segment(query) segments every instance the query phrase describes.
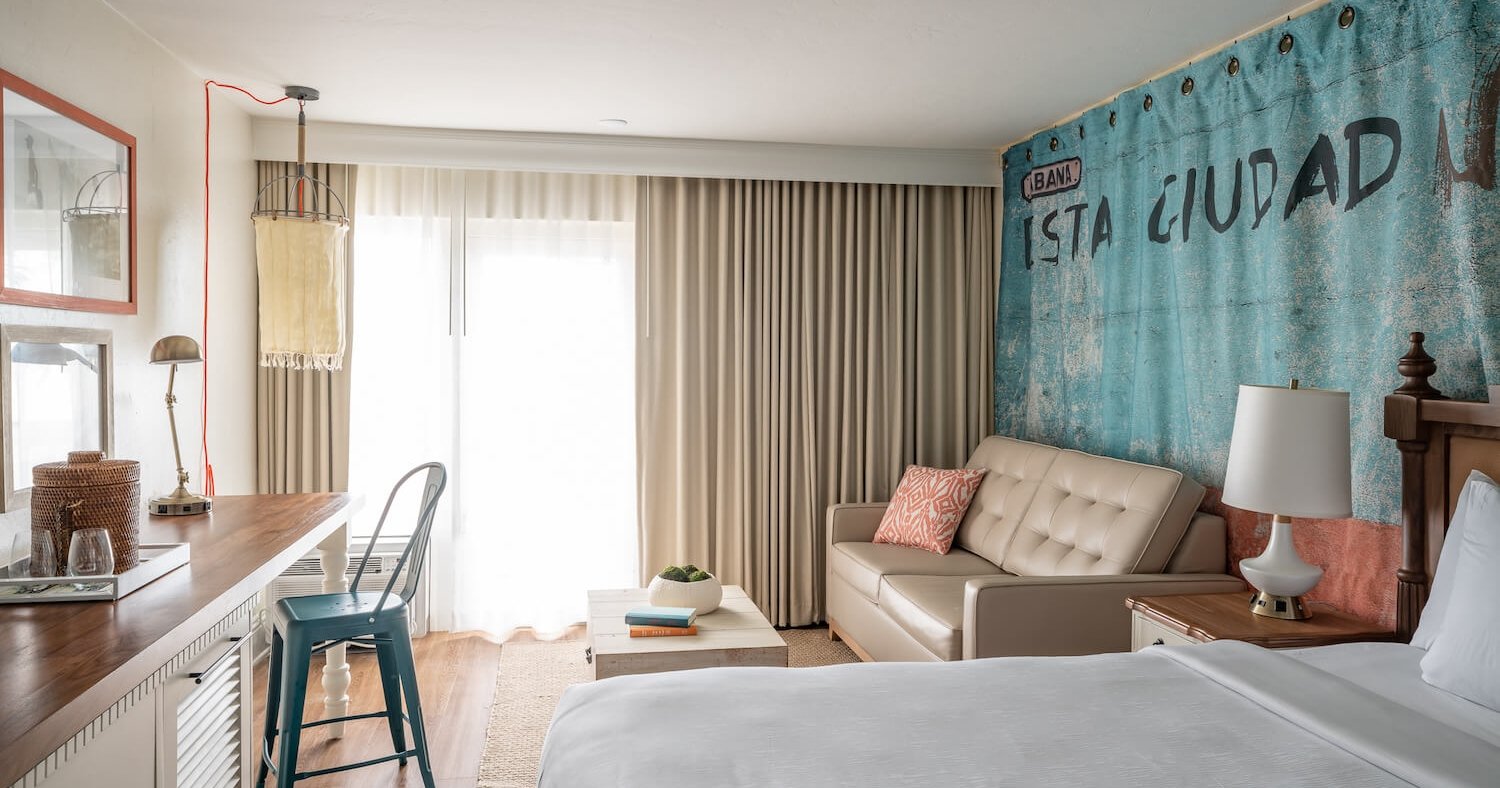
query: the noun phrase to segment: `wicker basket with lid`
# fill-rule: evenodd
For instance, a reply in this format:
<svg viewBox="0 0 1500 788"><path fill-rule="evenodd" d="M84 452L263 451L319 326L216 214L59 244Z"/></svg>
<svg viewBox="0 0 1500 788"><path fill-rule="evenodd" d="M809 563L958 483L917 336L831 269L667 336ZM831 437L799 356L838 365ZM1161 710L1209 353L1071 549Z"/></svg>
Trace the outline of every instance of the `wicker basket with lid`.
<svg viewBox="0 0 1500 788"><path fill-rule="evenodd" d="M108 532L115 560L115 574L135 567L139 561L140 499L140 466L135 460L105 459L101 451L77 451L69 453L67 461L41 464L34 467L31 500L33 545L49 537L53 542L61 575L66 563L72 531L84 528L103 528ZM39 560L39 548L34 548L33 560Z"/></svg>

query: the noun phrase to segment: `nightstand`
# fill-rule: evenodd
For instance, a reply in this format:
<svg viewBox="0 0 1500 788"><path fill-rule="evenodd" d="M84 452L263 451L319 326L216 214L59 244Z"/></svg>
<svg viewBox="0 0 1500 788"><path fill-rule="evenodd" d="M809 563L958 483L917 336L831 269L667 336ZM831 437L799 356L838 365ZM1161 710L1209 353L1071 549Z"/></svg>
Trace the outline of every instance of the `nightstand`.
<svg viewBox="0 0 1500 788"><path fill-rule="evenodd" d="M1181 645L1220 640L1238 640L1270 648L1297 648L1361 641L1394 641L1395 633L1337 610L1323 603L1309 604L1313 618L1299 621L1279 619L1255 615L1249 609L1249 592L1138 597L1127 598L1126 605L1132 612L1132 650L1137 651L1150 645Z"/></svg>

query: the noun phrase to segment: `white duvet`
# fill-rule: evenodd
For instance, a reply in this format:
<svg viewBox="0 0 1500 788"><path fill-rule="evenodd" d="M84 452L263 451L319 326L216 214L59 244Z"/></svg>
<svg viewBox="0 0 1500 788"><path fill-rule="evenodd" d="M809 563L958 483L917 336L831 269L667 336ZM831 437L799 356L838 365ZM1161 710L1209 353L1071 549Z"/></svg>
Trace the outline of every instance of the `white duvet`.
<svg viewBox="0 0 1500 788"><path fill-rule="evenodd" d="M1500 747L1449 717L1443 721L1333 674L1338 660L1309 660L1232 641L1204 645L1075 658L1010 658L934 664L861 664L809 669L727 668L623 677L574 686L563 695L547 737L540 769L541 788L625 788L753 786L882 788L886 786L1389 786L1500 786Z"/></svg>

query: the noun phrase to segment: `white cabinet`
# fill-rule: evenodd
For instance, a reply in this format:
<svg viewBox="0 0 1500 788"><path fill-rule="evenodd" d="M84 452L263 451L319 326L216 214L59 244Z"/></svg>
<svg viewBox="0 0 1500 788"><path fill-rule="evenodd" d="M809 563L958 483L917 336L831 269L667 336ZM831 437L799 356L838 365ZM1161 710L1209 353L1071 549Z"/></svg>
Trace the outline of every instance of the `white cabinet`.
<svg viewBox="0 0 1500 788"><path fill-rule="evenodd" d="M40 764L11 788L231 788L251 785L256 739L253 733L253 665L250 632L257 599L250 600L206 632Z"/></svg>
<svg viewBox="0 0 1500 788"><path fill-rule="evenodd" d="M1195 644L1201 641L1185 636L1159 623L1144 616L1137 610L1132 617L1132 651L1137 651L1153 645L1184 645Z"/></svg>
<svg viewBox="0 0 1500 788"><path fill-rule="evenodd" d="M32 772L43 770L46 775L39 783L47 788L96 788L101 785L116 788L156 788L154 755L157 727L156 710L157 692L146 687L116 702L112 708L73 738L81 745L60 751ZM19 785L38 784L23 779Z"/></svg>
<svg viewBox="0 0 1500 788"><path fill-rule="evenodd" d="M164 766L157 770L157 788L226 788L250 784L252 709L250 640L247 625L204 651L194 663L164 681L159 695L159 763Z"/></svg>

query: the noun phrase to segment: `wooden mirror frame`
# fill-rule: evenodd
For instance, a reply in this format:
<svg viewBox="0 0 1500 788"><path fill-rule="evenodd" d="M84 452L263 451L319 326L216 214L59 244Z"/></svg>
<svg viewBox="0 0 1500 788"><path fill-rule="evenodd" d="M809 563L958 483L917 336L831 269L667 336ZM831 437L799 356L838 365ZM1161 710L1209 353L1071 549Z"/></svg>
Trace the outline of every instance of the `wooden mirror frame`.
<svg viewBox="0 0 1500 788"><path fill-rule="evenodd" d="M0 511L9 512L28 507L30 503L31 484L21 482L30 478L30 468L15 468L12 387L13 363L11 347L13 343L48 343L94 345L99 347L99 409L100 447L108 458L114 456L113 386L114 381L112 335L110 330L0 324L0 451L4 452L0 460ZM53 458L61 462L66 456Z"/></svg>
<svg viewBox="0 0 1500 788"><path fill-rule="evenodd" d="M137 158L135 137L98 117L4 70L0 70L0 303L83 311L133 315L137 313L137 245ZM4 220L5 202L4 175L6 164L3 153L4 120L7 111L4 105L4 94L7 90L45 107L125 147L127 151L128 182L126 186L128 205L126 266L127 301L26 290L8 286L6 282L5 233Z"/></svg>

